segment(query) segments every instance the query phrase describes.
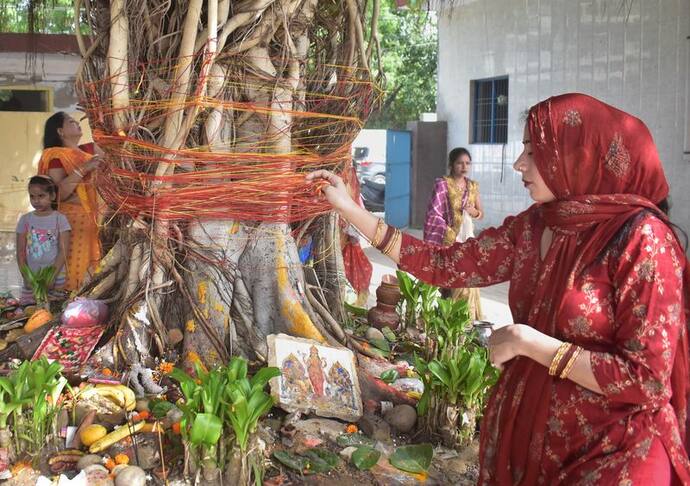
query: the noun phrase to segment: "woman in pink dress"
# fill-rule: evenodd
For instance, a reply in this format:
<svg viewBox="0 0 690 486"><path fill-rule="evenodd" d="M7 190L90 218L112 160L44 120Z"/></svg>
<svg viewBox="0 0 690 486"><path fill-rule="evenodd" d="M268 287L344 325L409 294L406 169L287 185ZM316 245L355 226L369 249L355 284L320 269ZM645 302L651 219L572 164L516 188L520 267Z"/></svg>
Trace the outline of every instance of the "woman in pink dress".
<svg viewBox="0 0 690 486"><path fill-rule="evenodd" d="M690 273L684 251L665 214L668 186L651 134L641 120L583 94L569 94L547 99L531 108L524 132L524 150L514 165L536 205L463 243L441 248L404 235L348 202L339 177L321 170L307 177L326 182L322 192L340 214L356 226L403 269L428 282L445 287L478 287L510 281L509 303L515 323L495 330L489 341L492 362L503 369L483 416L480 444L480 485L649 485L690 484L690 464L686 450L688 379L688 348L687 327L690 302Z"/></svg>

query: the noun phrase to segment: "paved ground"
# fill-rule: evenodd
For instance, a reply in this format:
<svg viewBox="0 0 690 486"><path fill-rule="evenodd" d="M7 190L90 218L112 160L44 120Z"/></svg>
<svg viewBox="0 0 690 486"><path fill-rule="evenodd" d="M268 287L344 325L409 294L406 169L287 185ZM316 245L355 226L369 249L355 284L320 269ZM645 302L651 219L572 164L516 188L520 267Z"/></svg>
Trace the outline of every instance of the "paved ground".
<svg viewBox="0 0 690 486"><path fill-rule="evenodd" d="M21 289L21 279L18 268L16 264L15 251L15 237L14 233L6 232L0 232L0 292L11 291L15 296L19 296Z"/></svg>

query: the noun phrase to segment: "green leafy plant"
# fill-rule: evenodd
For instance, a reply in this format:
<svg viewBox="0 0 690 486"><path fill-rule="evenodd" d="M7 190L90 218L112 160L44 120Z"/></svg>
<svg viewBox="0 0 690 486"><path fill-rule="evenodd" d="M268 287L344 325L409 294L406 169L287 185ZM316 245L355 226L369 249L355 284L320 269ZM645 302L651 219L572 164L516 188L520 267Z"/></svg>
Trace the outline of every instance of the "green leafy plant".
<svg viewBox="0 0 690 486"><path fill-rule="evenodd" d="M241 454L243 468L251 468L254 474L255 481L259 481L261 473L253 463L246 462L249 440L259 421L273 406L273 398L264 390L270 379L280 375L280 369L273 367L264 367L252 376L248 375L247 361L235 356L226 366L218 367L207 371L198 363L194 363L195 377L176 367L172 371L169 376L179 383L184 399L176 404L182 412L181 429L182 437L195 451L200 452L198 461L207 467L222 465L227 451L218 449L218 444L227 431L233 430L232 443L237 446Z"/></svg>
<svg viewBox="0 0 690 486"><path fill-rule="evenodd" d="M385 371L380 375L380 379L385 383L389 384L395 382L399 377L399 373L394 369L390 369Z"/></svg>
<svg viewBox="0 0 690 486"><path fill-rule="evenodd" d="M355 447L364 446L373 447L376 445L376 441L358 432L351 434L342 434L336 438L336 443L341 447Z"/></svg>
<svg viewBox="0 0 690 486"><path fill-rule="evenodd" d="M67 379L61 375L62 366L58 361L50 362L43 356L37 360L31 362L27 376L29 388L32 400L31 429L31 436L34 441L34 451L38 452L45 443L46 436L50 433L50 428L60 407L58 400L67 383Z"/></svg>
<svg viewBox="0 0 690 486"><path fill-rule="evenodd" d="M229 405L226 409L226 416L234 431L236 440L242 452L246 451L249 435L256 429L259 419L271 409L274 403L272 397L263 390L271 379L280 375L280 370L275 367L264 367L251 378L247 378L247 368L245 359L234 357L227 368L228 382L225 391L225 397Z"/></svg>
<svg viewBox="0 0 690 486"><path fill-rule="evenodd" d="M56 269L52 266L42 268L36 271L32 271L28 265L23 265L21 268L21 272L30 287L31 287L36 304L46 306L48 303L48 295L49 289L56 275Z"/></svg>
<svg viewBox="0 0 690 486"><path fill-rule="evenodd" d="M275 451L272 456L282 464L305 475L323 473L330 471L339 465L341 461L339 457L330 451L322 448L311 448L299 455L286 451Z"/></svg>
<svg viewBox="0 0 690 486"><path fill-rule="evenodd" d="M429 318L433 315L440 293L439 288L425 283L420 280L413 279L410 275L405 272L398 270L396 272L402 296L401 304L403 311L403 323L405 327L412 326L416 326L419 319L425 320Z"/></svg>
<svg viewBox="0 0 690 486"><path fill-rule="evenodd" d="M433 449L431 444L426 443L422 444L416 444L398 447L389 458L389 462L395 467L401 470L412 473L422 473L427 471L431 464L433 456Z"/></svg>
<svg viewBox="0 0 690 486"><path fill-rule="evenodd" d="M360 446L352 453L351 462L360 470L369 470L377 463L381 455L380 451L368 446Z"/></svg>
<svg viewBox="0 0 690 486"><path fill-rule="evenodd" d="M15 446L16 450L25 451L31 455L38 453L46 443L49 436L56 416L61 406L59 398L62 392L67 385L67 380L61 375L62 365L57 362L49 362L44 356L34 361L24 361L6 377L0 377L0 429L6 428L11 420L14 431Z"/></svg>
<svg viewBox="0 0 690 486"><path fill-rule="evenodd" d="M474 422L479 414L490 388L498 380L498 372L490 363L486 349L481 346L472 327L468 303L464 300L442 299L438 288L412 279L408 274L398 271L397 275L403 297L406 325L415 325L423 328L425 339L414 352L415 368L424 385L424 391L417 405L421 426L430 437L442 433L452 436L444 440L447 446L457 446L471 438L474 432Z"/></svg>
<svg viewBox="0 0 690 486"><path fill-rule="evenodd" d="M0 429L6 429L11 415L17 416L16 411L20 413L23 406L28 404L31 400L25 394L26 386L26 382L21 376L21 372L16 370L6 377L0 377ZM28 362L25 362L24 368L28 367Z"/></svg>

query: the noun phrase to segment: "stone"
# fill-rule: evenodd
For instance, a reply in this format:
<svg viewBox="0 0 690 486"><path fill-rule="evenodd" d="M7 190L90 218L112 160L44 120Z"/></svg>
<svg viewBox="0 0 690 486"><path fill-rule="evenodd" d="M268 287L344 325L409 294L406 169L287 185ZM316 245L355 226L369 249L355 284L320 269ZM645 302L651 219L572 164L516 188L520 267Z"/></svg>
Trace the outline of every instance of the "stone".
<svg viewBox="0 0 690 486"><path fill-rule="evenodd" d="M136 455L135 453L133 462L141 468L141 469L148 470L152 469L158 466L160 461L159 447L152 441L146 440L137 444Z"/></svg>
<svg viewBox="0 0 690 486"><path fill-rule="evenodd" d="M349 446L340 451L339 454L345 461L349 463L352 455L358 448L353 446Z"/></svg>
<svg viewBox="0 0 690 486"><path fill-rule="evenodd" d="M458 451L441 446L435 447L434 456L432 462L432 467L440 472L440 480L441 484L466 485L473 485L478 483L478 462L479 464L478 452L479 446L477 438L466 447Z"/></svg>
<svg viewBox="0 0 690 486"><path fill-rule="evenodd" d="M413 430L417 420L417 413L415 408L406 404L396 405L385 413L384 418L387 423L400 433L408 433Z"/></svg>
<svg viewBox="0 0 690 486"><path fill-rule="evenodd" d="M365 335L366 339L370 341L375 340L385 340L385 337L383 333L378 329L374 327L370 327L366 330Z"/></svg>
<svg viewBox="0 0 690 486"><path fill-rule="evenodd" d="M102 462L102 457L98 455L94 454L88 454L83 456L78 460L77 465L77 469L81 471L89 466L94 465L100 465Z"/></svg>
<svg viewBox="0 0 690 486"><path fill-rule="evenodd" d="M331 442L335 442L338 436L344 434L346 425L343 423L335 420L322 418L315 418L300 421L294 424L295 431L306 436L317 437L321 437L331 441Z"/></svg>
<svg viewBox="0 0 690 486"><path fill-rule="evenodd" d="M168 342L171 348L172 347L173 347L180 343L184 338L184 336L181 330L176 328L172 328L168 333Z"/></svg>
<svg viewBox="0 0 690 486"><path fill-rule="evenodd" d="M391 441L391 432L389 424L379 416L372 414L365 414L357 424L359 428L364 434L377 441L383 442L387 442Z"/></svg>
<svg viewBox="0 0 690 486"><path fill-rule="evenodd" d="M95 464L87 467L83 470L86 478L86 484L89 486L113 486L114 484L113 480L110 478L110 474L108 470L104 467L100 465Z"/></svg>
<svg viewBox="0 0 690 486"><path fill-rule="evenodd" d="M162 424L164 428L171 428L173 424L181 421L183 417L182 411L178 407L173 407L167 412L165 416L162 420Z"/></svg>
<svg viewBox="0 0 690 486"><path fill-rule="evenodd" d="M147 399L137 399L135 407L136 411L140 412L145 411L150 411L149 408L149 400Z"/></svg>
<svg viewBox="0 0 690 486"><path fill-rule="evenodd" d="M113 476L117 476L122 470L130 466L126 464L117 464L111 471L111 472Z"/></svg>
<svg viewBox="0 0 690 486"><path fill-rule="evenodd" d="M136 436L136 449L130 439L124 439L114 444L107 449L107 453L110 457L114 457L118 454L125 454L130 457L132 465L136 465L146 470L152 470L160 464L160 456L158 442L157 433L141 433Z"/></svg>
<svg viewBox="0 0 690 486"><path fill-rule="evenodd" d="M115 478L115 486L146 486L146 472L142 468L135 466L127 466L119 472Z"/></svg>

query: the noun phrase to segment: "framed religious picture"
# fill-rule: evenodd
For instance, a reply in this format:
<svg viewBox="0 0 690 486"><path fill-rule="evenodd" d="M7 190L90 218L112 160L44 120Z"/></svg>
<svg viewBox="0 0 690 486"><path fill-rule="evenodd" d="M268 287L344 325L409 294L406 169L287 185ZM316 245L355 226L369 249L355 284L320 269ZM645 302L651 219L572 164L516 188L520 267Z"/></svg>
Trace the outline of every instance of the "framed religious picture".
<svg viewBox="0 0 690 486"><path fill-rule="evenodd" d="M268 360L269 366L279 367L282 375L271 380L271 393L280 407L289 412L297 411L310 412L322 417L334 417L349 421L356 421L362 416L363 410L359 385L353 352L346 348L335 348L312 340L294 337L283 334L267 336L269 355Z"/></svg>

